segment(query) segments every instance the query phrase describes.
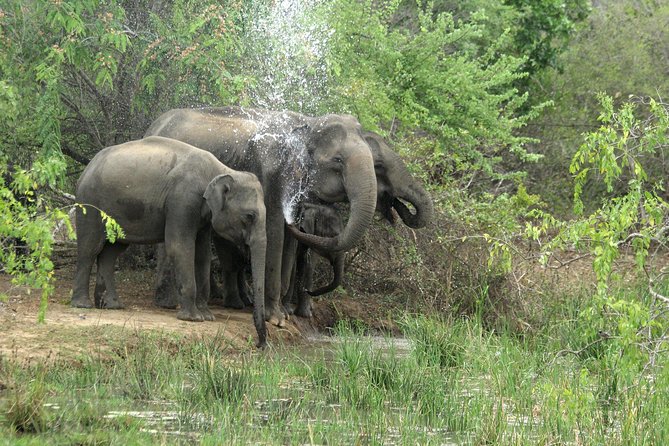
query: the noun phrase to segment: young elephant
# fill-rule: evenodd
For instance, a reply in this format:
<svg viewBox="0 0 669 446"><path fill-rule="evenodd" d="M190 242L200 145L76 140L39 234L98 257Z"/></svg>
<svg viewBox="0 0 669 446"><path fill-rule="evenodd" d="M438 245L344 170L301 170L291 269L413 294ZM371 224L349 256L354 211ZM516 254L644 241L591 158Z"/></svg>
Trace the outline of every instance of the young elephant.
<svg viewBox="0 0 669 446"><path fill-rule="evenodd" d="M161 137L150 137L106 148L94 157L84 171L77 186L76 199L80 206L77 210L77 238L78 258L71 306L90 308L89 279L92 265L96 258L98 267L94 295L96 308L122 308L114 283L114 264L117 257L130 243L165 243L168 261L174 272L180 308L177 318L190 321L214 320L213 314L208 310L211 227L222 238L251 256L254 294L254 321L259 337L259 346L265 346L264 286L266 239L265 212L262 188L255 175L230 169L220 162L210 153L178 141ZM105 239L105 227L100 211L104 211L118 222L124 232L123 238L111 243Z"/></svg>
<svg viewBox="0 0 669 446"><path fill-rule="evenodd" d="M290 270L290 278L286 278L289 285L284 297L283 303L285 308L299 316L308 317L312 316L311 296L320 296L336 289L342 282L345 256L345 252L331 252L314 249L293 240L298 246L287 246L284 252L284 262ZM330 206L307 203L303 203L299 219L299 228L306 233L324 237L335 237L343 230L343 223L337 210ZM311 289L313 285L313 274L315 262L311 255L312 249L317 254L329 261L333 269L333 279L330 283L315 290Z"/></svg>

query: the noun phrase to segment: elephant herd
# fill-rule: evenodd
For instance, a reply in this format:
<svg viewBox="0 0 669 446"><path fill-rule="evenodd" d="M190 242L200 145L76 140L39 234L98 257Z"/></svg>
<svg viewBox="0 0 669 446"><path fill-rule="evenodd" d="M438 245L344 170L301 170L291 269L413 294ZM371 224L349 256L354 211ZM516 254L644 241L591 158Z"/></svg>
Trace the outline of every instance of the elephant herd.
<svg viewBox="0 0 669 446"><path fill-rule="evenodd" d="M73 307L93 307L89 297L89 278L93 262L98 261L93 303L99 308L122 308L113 282L114 260L131 243L161 243L155 303L161 307L178 308L177 318L190 321L214 320L208 306L212 282L210 278L211 244L215 247L221 268L222 294L226 305L238 308L252 300L259 348L266 346L266 321L282 327L288 310L306 318L312 315L310 296L327 293L337 287L343 275L344 254L360 241L376 212L394 223L395 213L411 228L421 228L429 222L433 211L431 198L417 179L412 177L402 159L375 133L364 131L357 119L348 115L305 116L300 113L232 107L169 110L153 122L142 139L106 148L98 153L85 168L77 186L77 262L72 299ZM328 259L335 273L331 283L312 291L313 264L309 259L311 250ZM105 215L113 217L125 233L113 243L105 238ZM349 218L344 222L333 203L349 202ZM245 275L250 263L252 282L252 299L247 296ZM300 206L294 211L286 203L297 198ZM410 203L416 211L412 213L405 203Z"/></svg>

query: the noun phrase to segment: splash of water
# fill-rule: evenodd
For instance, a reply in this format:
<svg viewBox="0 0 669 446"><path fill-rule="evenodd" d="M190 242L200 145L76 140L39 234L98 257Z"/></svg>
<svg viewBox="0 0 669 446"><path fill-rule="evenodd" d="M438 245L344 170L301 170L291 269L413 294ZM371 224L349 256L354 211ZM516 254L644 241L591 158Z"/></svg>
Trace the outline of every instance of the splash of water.
<svg viewBox="0 0 669 446"><path fill-rule="evenodd" d="M288 143L294 149L291 169L284 172L284 182L286 186L284 192L282 199L282 206L285 221L289 224L295 223L297 211L301 202L307 197L311 184L311 178L309 174L307 151L304 142L294 135L290 135Z"/></svg>
<svg viewBox="0 0 669 446"><path fill-rule="evenodd" d="M314 13L319 5L324 4L325 0L279 0L272 3L265 13L257 13L244 38L253 50L246 59L252 72L257 73L255 88L251 92L252 101L260 107L276 110L294 110L301 113L317 114L328 92L326 56L333 30ZM288 142L293 149L285 162L288 168L284 173L284 192L282 199L284 218L290 224L295 222L300 203L306 198L311 185L307 165L308 159L304 142L295 139ZM292 139L293 135L274 134L272 129L287 128L274 122L260 123L259 136ZM271 118L288 122L292 117L280 114Z"/></svg>
<svg viewBox="0 0 669 446"><path fill-rule="evenodd" d="M314 14L317 8L325 0L282 0L273 2L265 14L257 14L244 37L252 49L246 60L252 72L257 73L256 84L251 94L254 103L268 109L289 109L304 113L316 113L327 94L327 70L326 57L332 30L323 19Z"/></svg>

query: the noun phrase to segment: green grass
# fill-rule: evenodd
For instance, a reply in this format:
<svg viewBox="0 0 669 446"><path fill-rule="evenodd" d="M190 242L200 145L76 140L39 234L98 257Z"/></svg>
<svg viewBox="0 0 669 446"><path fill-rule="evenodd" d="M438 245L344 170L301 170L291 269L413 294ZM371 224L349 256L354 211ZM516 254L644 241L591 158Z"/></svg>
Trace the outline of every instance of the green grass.
<svg viewBox="0 0 669 446"><path fill-rule="evenodd" d="M335 331L336 342L306 347L309 351L285 347L266 352L231 352L221 339L188 339L129 331L120 334L111 350L75 361L22 365L0 357L0 381L8 387L0 391L0 444L212 444L447 444L564 444L651 445L669 442L669 357L660 354L654 373L642 375L638 368L613 361L618 353L612 344L593 354L562 353L572 345L581 345L579 318L557 319L529 337L506 333L488 333L477 320L449 320L419 316L405 316L399 323L412 346L408 353L394 347L391 338L381 343L364 335L359 328L343 325Z"/></svg>

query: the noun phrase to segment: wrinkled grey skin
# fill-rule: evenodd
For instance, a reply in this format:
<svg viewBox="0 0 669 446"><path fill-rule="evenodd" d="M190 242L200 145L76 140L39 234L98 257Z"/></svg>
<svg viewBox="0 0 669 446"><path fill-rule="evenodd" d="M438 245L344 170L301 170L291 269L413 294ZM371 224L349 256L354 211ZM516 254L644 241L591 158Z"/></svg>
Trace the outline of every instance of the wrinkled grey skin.
<svg viewBox="0 0 669 446"><path fill-rule="evenodd" d="M359 241L372 220L376 203L376 184L372 157L357 119L347 115L328 115L314 118L291 112L281 112L233 107L219 108L177 109L166 112L153 123L146 134L164 136L183 141L213 153L220 161L233 168L254 173L264 186L267 215L267 249L265 282L266 318L275 325L283 326L285 318L280 306L282 259L284 236L284 219L282 200L299 180L309 181L310 200L331 203L349 201L351 205L351 217L338 237L325 238L292 231L294 237L310 246L332 251L347 251ZM169 294L163 297L169 302Z"/></svg>
<svg viewBox="0 0 669 446"><path fill-rule="evenodd" d="M285 259L283 264L284 268L284 286L288 283L288 288L284 294L284 306L289 312L304 317L312 317L311 296L319 296L332 291L340 285L343 276L345 253L325 251L310 248L292 238L287 238L289 241L284 251ZM341 232L343 225L340 215L333 207L303 202L298 225L301 231L323 237L334 237ZM312 291L315 260L311 256L311 251L328 260L333 269L333 280L328 284Z"/></svg>
<svg viewBox="0 0 669 446"><path fill-rule="evenodd" d="M214 316L208 308L211 228L221 237L249 254L252 260L255 300L254 320L261 348L266 342L264 307L264 270L266 245L265 212L262 187L253 174L233 170L222 164L211 154L181 142L161 137L152 137L102 149L91 161L82 174L77 187L76 199L85 209L77 208L77 266L71 303L75 307L90 308L89 279L92 266L97 259L98 270L94 294L95 306L99 308L122 308L114 283L114 262L129 244L165 243L166 261L173 272L180 306L179 319L191 321L213 320ZM114 218L124 231L124 237L111 244L105 237L105 227L100 210Z"/></svg>

